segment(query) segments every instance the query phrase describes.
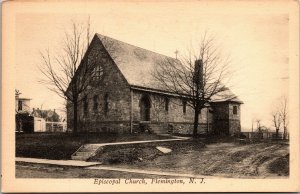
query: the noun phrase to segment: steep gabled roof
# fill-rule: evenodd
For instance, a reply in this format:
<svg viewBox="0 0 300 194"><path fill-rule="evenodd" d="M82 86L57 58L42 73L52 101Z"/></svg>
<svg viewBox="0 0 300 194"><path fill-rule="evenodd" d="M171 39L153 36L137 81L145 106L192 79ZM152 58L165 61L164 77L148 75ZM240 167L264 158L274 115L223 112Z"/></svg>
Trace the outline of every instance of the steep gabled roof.
<svg viewBox="0 0 300 194"><path fill-rule="evenodd" d="M227 90L220 92L217 94L211 97L211 101L214 102L234 102L238 103L243 104L243 101L241 101L228 87Z"/></svg>
<svg viewBox="0 0 300 194"><path fill-rule="evenodd" d="M129 84L136 89L140 87L142 90L148 89L152 90L163 91L163 90L154 78L152 72L157 68L159 64L165 61L177 63L180 63L180 61L174 58L170 57L160 54L117 40L97 33L96 35L100 40L107 51L112 58L119 69ZM228 88L228 91L224 91L217 96L215 96L211 99L214 101L230 101L241 102Z"/></svg>
<svg viewBox="0 0 300 194"><path fill-rule="evenodd" d="M167 60L181 63L179 60L160 54L151 51L129 44L103 35L97 34L97 35L108 52L112 57L114 61L130 85L145 87L155 89L160 89L157 83L153 78L152 73L155 68L160 63Z"/></svg>

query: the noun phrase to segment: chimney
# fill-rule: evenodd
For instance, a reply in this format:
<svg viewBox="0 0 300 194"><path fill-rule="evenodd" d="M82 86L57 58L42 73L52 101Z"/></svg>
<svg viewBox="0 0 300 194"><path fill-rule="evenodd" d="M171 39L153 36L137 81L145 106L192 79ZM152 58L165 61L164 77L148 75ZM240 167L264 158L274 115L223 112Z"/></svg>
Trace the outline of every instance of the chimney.
<svg viewBox="0 0 300 194"><path fill-rule="evenodd" d="M194 82L197 84L195 85L200 85L200 88L203 88L203 62L200 58L199 60L195 60L194 73Z"/></svg>
<svg viewBox="0 0 300 194"><path fill-rule="evenodd" d="M15 98L18 99L19 99L20 94L22 94L19 90L15 89Z"/></svg>

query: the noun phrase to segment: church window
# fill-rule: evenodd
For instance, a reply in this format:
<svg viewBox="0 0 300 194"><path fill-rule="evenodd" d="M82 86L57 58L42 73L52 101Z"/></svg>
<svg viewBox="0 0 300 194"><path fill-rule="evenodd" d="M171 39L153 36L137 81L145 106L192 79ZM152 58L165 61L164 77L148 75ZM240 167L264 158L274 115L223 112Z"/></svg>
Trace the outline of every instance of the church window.
<svg viewBox="0 0 300 194"><path fill-rule="evenodd" d="M169 98L167 97L165 97L165 111L167 111L168 113L169 107Z"/></svg>
<svg viewBox="0 0 300 194"><path fill-rule="evenodd" d="M88 100L86 95L83 100L84 108L84 113L87 113L88 111Z"/></svg>
<svg viewBox="0 0 300 194"><path fill-rule="evenodd" d="M102 79L103 75L103 69L102 65L96 65L94 69L93 70L92 74L93 78L91 78L95 81L98 81Z"/></svg>
<svg viewBox="0 0 300 194"><path fill-rule="evenodd" d="M108 99L108 94L105 94L104 99L104 114L107 115L108 111L108 104L109 106Z"/></svg>
<svg viewBox="0 0 300 194"><path fill-rule="evenodd" d="M95 95L93 99L94 103L93 101L94 104L93 105L93 110L96 111L98 110L98 95Z"/></svg>
<svg viewBox="0 0 300 194"><path fill-rule="evenodd" d="M237 109L238 107L237 106L233 106L233 114L237 115L235 114L237 114Z"/></svg>
<svg viewBox="0 0 300 194"><path fill-rule="evenodd" d="M183 113L186 114L186 104L187 104L186 100L184 100L182 101L183 105Z"/></svg>

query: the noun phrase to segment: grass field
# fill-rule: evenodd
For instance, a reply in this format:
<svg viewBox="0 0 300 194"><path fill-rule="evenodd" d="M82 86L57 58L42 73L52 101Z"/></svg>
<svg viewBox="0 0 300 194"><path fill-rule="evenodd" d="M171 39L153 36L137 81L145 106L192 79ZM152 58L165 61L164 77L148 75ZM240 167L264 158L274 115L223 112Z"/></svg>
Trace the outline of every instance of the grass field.
<svg viewBox="0 0 300 194"><path fill-rule="evenodd" d="M26 134L22 134L16 133L16 157L27 157L36 158L53 159L62 160L67 159L71 159L71 155L82 145L88 143L108 143L112 142L135 141L143 140L164 139L172 138L170 137L159 136L154 134L107 134L93 133L79 134L75 135L67 133L42 133Z"/></svg>
<svg viewBox="0 0 300 194"><path fill-rule="evenodd" d="M19 178L75 178L129 178L163 178L166 176L151 175L147 175L134 173L103 170L97 170L87 169L80 167L68 167L51 165L39 164L21 163L19 161L16 167L16 177ZM169 177L167 178L173 178L171 177L167 176Z"/></svg>
<svg viewBox="0 0 300 194"><path fill-rule="evenodd" d="M225 139L207 139L200 138L180 141L121 145L107 146L89 161L99 161L106 165L112 165L116 167L133 168L158 171L164 171L202 175L241 178L259 178L268 177L283 178L289 176L289 144L282 142L266 142L241 144L233 141L229 138ZM16 156L21 157L43 158L50 159L70 159L71 154L75 152L82 144L89 143L102 143L128 141L160 139L166 139L167 137L150 134L133 134L123 135L111 134L81 134L74 136L71 134L16 134ZM169 153L163 153L157 149L157 145L173 150ZM21 168L22 172L31 171L37 171L34 173L41 173L36 169ZM80 173L78 169L73 169L76 176L85 177L85 175ZM66 172L72 177L72 169L66 169Z"/></svg>

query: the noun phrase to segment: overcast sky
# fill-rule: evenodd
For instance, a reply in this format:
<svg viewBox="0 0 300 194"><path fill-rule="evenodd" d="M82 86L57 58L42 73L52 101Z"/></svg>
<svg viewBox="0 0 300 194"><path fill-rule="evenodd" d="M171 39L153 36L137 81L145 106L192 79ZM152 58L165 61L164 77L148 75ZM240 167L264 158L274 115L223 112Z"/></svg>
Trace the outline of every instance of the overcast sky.
<svg viewBox="0 0 300 194"><path fill-rule="evenodd" d="M37 5L36 9L43 7L42 11L21 12L16 17L16 48L15 52L17 81L16 86L22 93L22 97L32 98L31 107L42 107L46 109L62 109L63 103L61 99L38 82L40 74L36 67L42 62L38 52L48 48L52 51L58 52L65 30L70 29L70 21L85 22L89 13L93 31L147 49L170 56L175 57L174 51L178 50L182 52L188 47L191 42L195 43L206 30L214 35L223 52L228 53L232 60L232 68L237 70L232 82L232 90L244 103L241 108L242 116L242 127L250 129L252 119L258 118L262 120L262 124L270 126L270 113L279 97L287 94L289 77L288 73L289 63L289 16L283 11L273 11L263 4L254 3L252 7L246 4L231 5L207 3L199 2L182 4L170 3L121 3L117 4L105 3L76 5L77 9L71 6L60 7L59 3L53 4L57 8L54 12L50 3L46 6ZM240 7L233 11L233 7Z"/></svg>

